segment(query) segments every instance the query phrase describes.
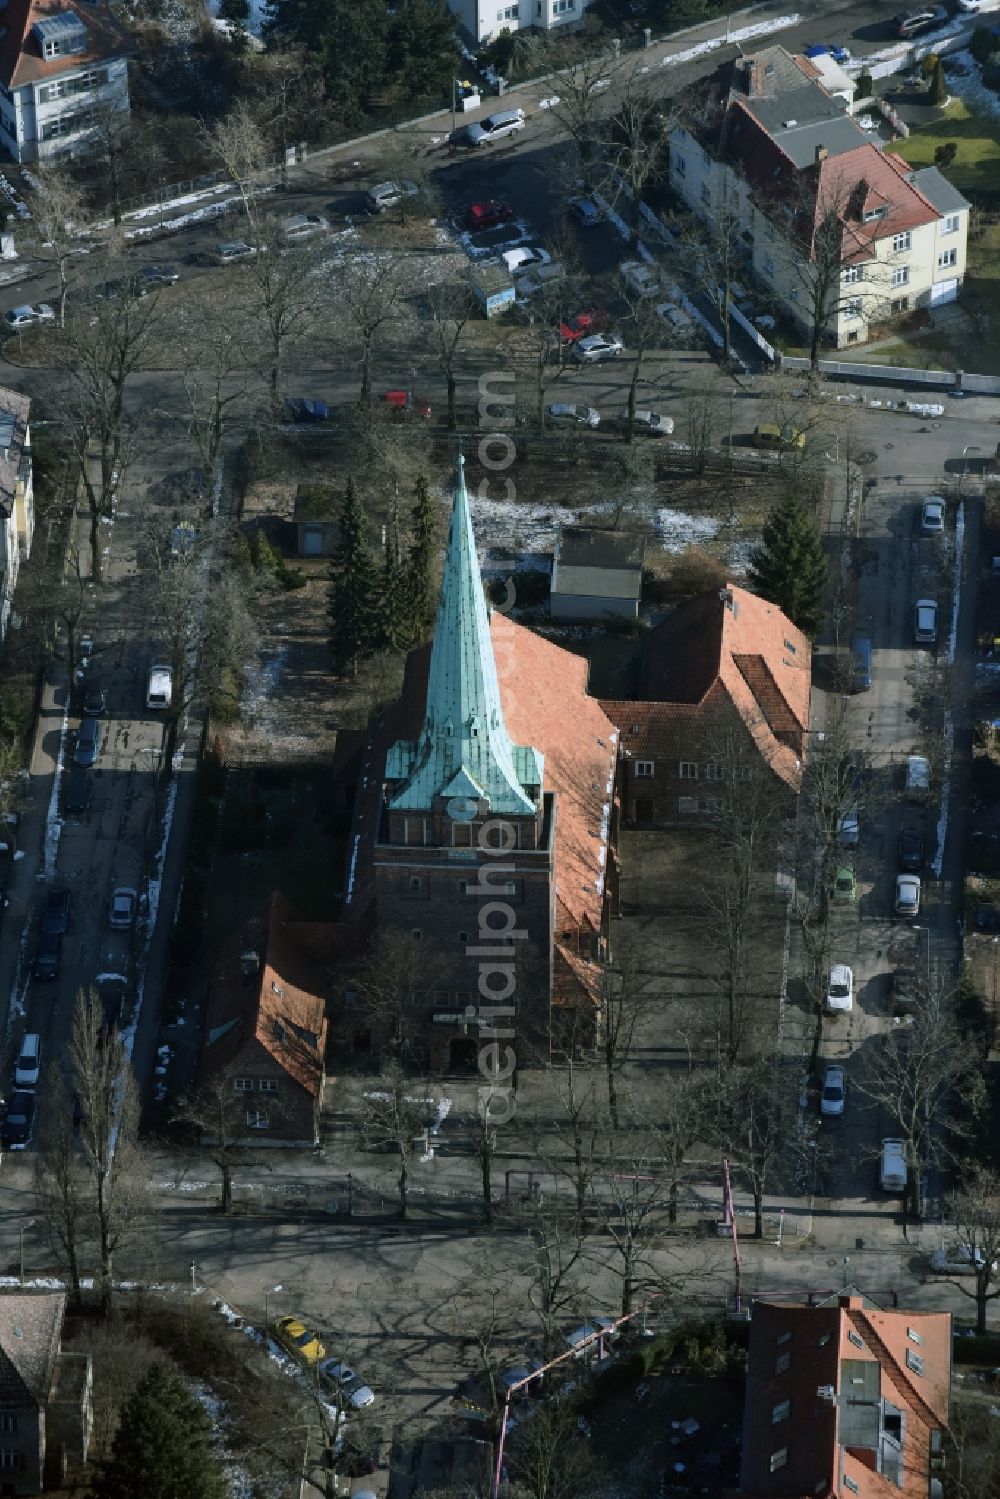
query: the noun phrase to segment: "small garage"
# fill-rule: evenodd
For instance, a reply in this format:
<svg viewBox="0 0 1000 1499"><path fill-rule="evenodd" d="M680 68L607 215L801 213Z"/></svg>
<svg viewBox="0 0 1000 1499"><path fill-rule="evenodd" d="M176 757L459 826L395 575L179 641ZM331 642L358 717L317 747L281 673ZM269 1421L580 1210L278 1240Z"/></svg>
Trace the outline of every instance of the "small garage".
<svg viewBox="0 0 1000 1499"><path fill-rule="evenodd" d="M296 494L293 518L296 533L297 555L301 557L322 557L334 555L339 539L339 524L337 518L340 506L339 499L334 486L326 483L305 482L299 484Z"/></svg>

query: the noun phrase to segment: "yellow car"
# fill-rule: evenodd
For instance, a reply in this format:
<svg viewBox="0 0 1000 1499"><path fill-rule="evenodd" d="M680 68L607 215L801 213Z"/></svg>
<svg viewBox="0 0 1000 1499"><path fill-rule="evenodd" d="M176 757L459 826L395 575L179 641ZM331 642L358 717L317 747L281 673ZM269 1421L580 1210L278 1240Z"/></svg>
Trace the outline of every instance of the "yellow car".
<svg viewBox="0 0 1000 1499"><path fill-rule="evenodd" d="M781 451L802 450L806 444L806 434L790 425L779 426L778 424L764 423L756 427L753 436L753 445L759 449L776 449Z"/></svg>
<svg viewBox="0 0 1000 1499"><path fill-rule="evenodd" d="M301 1319L293 1315L277 1318L273 1325L276 1337L290 1351L309 1365L314 1365L324 1358L326 1351L317 1334L309 1329Z"/></svg>

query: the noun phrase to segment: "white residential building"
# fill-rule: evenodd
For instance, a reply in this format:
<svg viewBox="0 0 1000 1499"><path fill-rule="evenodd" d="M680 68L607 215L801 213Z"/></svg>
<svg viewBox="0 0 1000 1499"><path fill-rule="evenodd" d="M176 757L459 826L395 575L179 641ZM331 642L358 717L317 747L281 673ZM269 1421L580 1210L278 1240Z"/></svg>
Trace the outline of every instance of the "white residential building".
<svg viewBox="0 0 1000 1499"><path fill-rule="evenodd" d="M774 46L753 57L737 59L704 83L699 123L671 132L669 181L679 196L716 231L722 222L738 237L747 266L789 319L810 336L817 307L825 309L823 341L838 348L867 341L872 326L956 299L965 275L969 204L935 166L913 172L901 156L886 150L849 115L845 99L824 89L811 63ZM835 254L838 271L831 277L827 271Z"/></svg>
<svg viewBox="0 0 1000 1499"><path fill-rule="evenodd" d="M484 45L503 30L535 29L545 32L580 22L590 0L512 0L449 0L449 6L458 18L463 32L472 44L478 46Z"/></svg>
<svg viewBox="0 0 1000 1499"><path fill-rule="evenodd" d="M94 136L96 111L127 114L129 107L127 54L130 49L127 37L107 8L107 0L7 0L0 14L0 144L15 161L29 163L85 152Z"/></svg>
<svg viewBox="0 0 1000 1499"><path fill-rule="evenodd" d="M29 558L34 532L33 483L29 423L30 399L21 393L0 386L0 639L7 633L13 598L21 563Z"/></svg>

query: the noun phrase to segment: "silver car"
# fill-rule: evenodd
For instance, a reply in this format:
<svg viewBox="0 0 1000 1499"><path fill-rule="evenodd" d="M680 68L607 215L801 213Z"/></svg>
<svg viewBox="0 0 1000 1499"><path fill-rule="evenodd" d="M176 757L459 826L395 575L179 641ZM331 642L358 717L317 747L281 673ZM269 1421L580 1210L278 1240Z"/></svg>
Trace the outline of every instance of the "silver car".
<svg viewBox="0 0 1000 1499"><path fill-rule="evenodd" d="M649 409L639 409L634 412L634 424L637 430L644 431L654 436L670 436L674 430L674 420Z"/></svg>
<svg viewBox="0 0 1000 1499"><path fill-rule="evenodd" d="M355 1410L361 1410L373 1404L376 1398L370 1386L364 1384L354 1370L344 1362L331 1358L323 1361L319 1366L320 1375Z"/></svg>
<svg viewBox="0 0 1000 1499"><path fill-rule="evenodd" d="M554 403L547 406L547 416L550 422L556 425L584 426L595 430L600 424L600 415L595 409L581 404Z"/></svg>
<svg viewBox="0 0 1000 1499"><path fill-rule="evenodd" d="M108 921L111 928L118 930L127 930L131 928L135 920L138 902L138 892L134 887L119 886L114 889L110 900Z"/></svg>
<svg viewBox="0 0 1000 1499"><path fill-rule="evenodd" d="M582 363L597 363L617 358L623 352L624 346L619 337L608 334L596 334L584 337L572 346L571 355L574 361Z"/></svg>
<svg viewBox="0 0 1000 1499"><path fill-rule="evenodd" d="M933 644L937 642L938 628L938 605L936 601L924 598L917 601L914 607L914 637L917 644Z"/></svg>

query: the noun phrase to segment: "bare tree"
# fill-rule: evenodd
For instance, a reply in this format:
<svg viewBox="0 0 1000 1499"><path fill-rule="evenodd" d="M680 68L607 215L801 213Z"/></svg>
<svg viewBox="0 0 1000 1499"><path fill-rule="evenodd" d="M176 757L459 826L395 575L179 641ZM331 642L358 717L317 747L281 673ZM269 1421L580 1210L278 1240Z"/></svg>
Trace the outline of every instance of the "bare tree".
<svg viewBox="0 0 1000 1499"><path fill-rule="evenodd" d="M955 1279L960 1290L976 1303L976 1335L985 1335L987 1331L987 1314L989 1303L1000 1297L1000 1285L997 1281L998 1262L1000 1258L1000 1178L995 1171L975 1164L967 1172L961 1186L951 1199L951 1213L955 1226L955 1243L964 1261L964 1274L958 1274ZM971 1266L973 1274L966 1275Z"/></svg>
<svg viewBox="0 0 1000 1499"><path fill-rule="evenodd" d="M861 1065L853 1086L884 1112L904 1141L909 1201L915 1218L923 1215L923 1176L928 1164L954 1150L962 1130L952 1108L958 1092L981 1064L975 1045L964 1039L940 992L915 993L911 1022L883 1035L867 1038L861 1052Z"/></svg>
<svg viewBox="0 0 1000 1499"><path fill-rule="evenodd" d="M238 188L251 231L256 243L260 238L258 216L260 192L270 160L267 139L252 102L240 98L223 119L204 130L206 144L221 163Z"/></svg>
<svg viewBox="0 0 1000 1499"><path fill-rule="evenodd" d="M270 48L256 58L248 79L253 116L273 154L280 161L282 186L286 186L288 161L291 147L301 141L314 140L330 115L330 103L326 98L320 59L306 50Z"/></svg>
<svg viewBox="0 0 1000 1499"><path fill-rule="evenodd" d="M220 309L214 297L206 296L195 304L192 334L185 344L182 376L187 408L184 420L200 463L202 495L211 492L228 425L247 400L247 344L229 313Z"/></svg>
<svg viewBox="0 0 1000 1499"><path fill-rule="evenodd" d="M602 1024L599 1043L604 1065L610 1122L615 1131L621 1127L619 1103L619 1075L630 1058L638 1026L656 1011L661 1002L661 995L654 990L648 977L639 974L633 953L627 951L620 962L606 965L602 972Z"/></svg>
<svg viewBox="0 0 1000 1499"><path fill-rule="evenodd" d="M88 1239L88 1218L89 1202L83 1159L75 1138L73 1106L62 1068L55 1062L47 1068L45 1094L47 1104L39 1137L39 1149L35 1160L34 1181L37 1207L48 1231L50 1245L68 1275L70 1307L78 1311L82 1303L81 1257Z"/></svg>
<svg viewBox="0 0 1000 1499"><path fill-rule="evenodd" d="M669 1225L677 1224L680 1188L686 1177L688 1156L693 1147L712 1138L716 1124L711 1098L711 1088L706 1088L705 1079L689 1065L683 1072L672 1071L649 1105L649 1116L657 1134L657 1150L667 1190L667 1211Z"/></svg>
<svg viewBox="0 0 1000 1499"><path fill-rule="evenodd" d="M398 1155L397 1185L401 1220L406 1220L408 1209L409 1163L416 1135L426 1124L426 1107L410 1096L407 1075L393 1061L384 1071L376 1089L366 1095L366 1135L371 1142Z"/></svg>
<svg viewBox="0 0 1000 1499"><path fill-rule="evenodd" d="M754 1237L763 1238L763 1208L765 1194L780 1171L808 1158L808 1141L804 1133L796 1129L798 1092L793 1080L789 1078L787 1060L777 1055L764 1055L741 1067L730 1069L720 1080L719 1110L718 1114L721 1146L752 1194L754 1209Z"/></svg>
<svg viewBox="0 0 1000 1499"><path fill-rule="evenodd" d="M396 319L403 288L398 260L387 256L356 257L347 263L339 277L336 289L338 301L360 346L360 403L364 408L370 403L372 361L378 338L384 329Z"/></svg>
<svg viewBox="0 0 1000 1499"><path fill-rule="evenodd" d="M621 81L623 65L614 48L601 45L579 57L574 42L568 41L562 44L567 53L558 81L559 102L549 111L561 130L570 140L584 192L590 194L603 187L605 170L604 153L608 89Z"/></svg>
<svg viewBox="0 0 1000 1499"><path fill-rule="evenodd" d="M634 350L632 373L628 388L626 415L626 435L629 442L633 441L635 434L635 417L638 389L642 375L645 356L653 348L662 346L662 333L664 325L657 313L653 299L640 297L623 277L618 280L618 292L626 307L628 339L630 350Z"/></svg>
<svg viewBox="0 0 1000 1499"><path fill-rule="evenodd" d="M642 198L647 187L661 178L665 170L672 119L664 111L662 101L653 99L640 76L633 76L628 82L617 111L612 120L607 154L608 166L615 195L625 207L633 241L638 242L640 233Z"/></svg>
<svg viewBox="0 0 1000 1499"><path fill-rule="evenodd" d="M110 517L133 453L136 430L124 407L128 377L141 366L159 329L157 297L137 298L127 289L121 297L101 299L86 317L75 317L66 327L61 358L70 378L70 393L66 408L67 427L82 490L90 511L91 579L98 584L104 579L100 524Z"/></svg>
<svg viewBox="0 0 1000 1499"><path fill-rule="evenodd" d="M679 235L685 278L709 300L723 331L724 357L728 363L732 356L731 321L731 290L743 265L743 244L741 238L743 223L739 199L729 186L723 186L712 202L703 206L699 218L690 213L684 216Z"/></svg>
<svg viewBox="0 0 1000 1499"><path fill-rule="evenodd" d="M194 1132L197 1137L199 1154L206 1154L220 1172L221 1191L220 1208L224 1214L231 1210L233 1203L233 1179L236 1169L257 1159L247 1143L246 1096L236 1091L234 1073L226 1070L214 1076L193 1094L179 1098L172 1114L173 1121ZM276 1099L272 1095L268 1099L268 1113L274 1117Z"/></svg>
<svg viewBox="0 0 1000 1499"><path fill-rule="evenodd" d="M108 1036L102 1032L102 1011L94 995L82 990L77 994L69 1051L73 1079L81 1110L80 1141L87 1195L87 1211L92 1221L99 1262L100 1310L105 1319L111 1314L113 1295L113 1267L116 1254L149 1228L150 1208L147 1173L143 1170L138 1148L140 1101L135 1079L117 1031Z"/></svg>
<svg viewBox="0 0 1000 1499"><path fill-rule="evenodd" d="M299 337L314 330L324 313L326 300L325 280L321 273L321 252L306 245L281 248L279 225L270 219L264 227L271 243L261 243L245 271L246 305L251 327L258 328L264 351L272 413L280 410L283 362L286 349Z"/></svg>
<svg viewBox="0 0 1000 1499"><path fill-rule="evenodd" d="M459 343L467 329L473 310L471 291L465 283L459 286L445 283L430 287L428 294L432 322L435 329L437 365L446 382L447 394L447 422L449 430L454 431L457 426L456 401L457 381L457 356Z"/></svg>
<svg viewBox="0 0 1000 1499"><path fill-rule="evenodd" d="M551 1202L539 1201L533 1217L531 1233L534 1247L533 1275L529 1295L541 1323L544 1359L554 1358L558 1345L557 1328L565 1315L578 1304L584 1278L584 1235L579 1213L567 1211L556 1198Z"/></svg>
<svg viewBox="0 0 1000 1499"><path fill-rule="evenodd" d="M577 1230L581 1236L586 1233L592 1181L602 1155L602 1141L607 1127L597 1100L593 1079L569 1049L563 1056L561 1069L550 1073L551 1098L555 1109L555 1118L536 1124L534 1145L535 1153L556 1179L567 1182L573 1195Z"/></svg>
<svg viewBox="0 0 1000 1499"><path fill-rule="evenodd" d="M36 166L34 176L39 188L32 197L32 257L55 270L59 282L58 319L60 328L65 325L71 270L74 259L79 255L81 238L88 228L89 219L83 187L63 169L57 166Z"/></svg>
<svg viewBox="0 0 1000 1499"><path fill-rule="evenodd" d="M576 1413L571 1403L565 1400L555 1400L539 1405L509 1448L509 1465L514 1482L513 1493L528 1499L574 1499L581 1494L598 1492L601 1486L601 1478L597 1456L579 1430Z"/></svg>

